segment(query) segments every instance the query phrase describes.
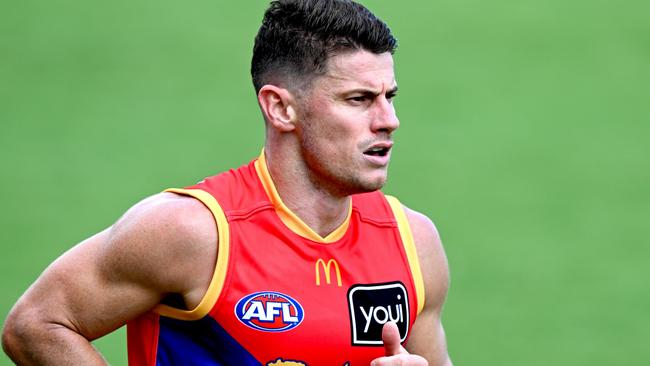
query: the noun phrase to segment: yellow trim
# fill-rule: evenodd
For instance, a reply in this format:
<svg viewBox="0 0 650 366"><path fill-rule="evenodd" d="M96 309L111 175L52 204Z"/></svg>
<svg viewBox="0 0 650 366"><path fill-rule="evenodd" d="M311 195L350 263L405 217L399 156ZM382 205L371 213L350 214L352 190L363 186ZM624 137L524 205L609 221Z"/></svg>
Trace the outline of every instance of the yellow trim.
<svg viewBox="0 0 650 366"><path fill-rule="evenodd" d="M339 227L325 237L322 237L312 229L285 205L277 191L267 167L264 150L263 149L261 155L255 163L255 168L265 190L268 196L275 208L278 215L283 223L290 229L297 234L308 239L321 243L332 243L342 238L346 232L349 226L352 209L352 202L351 198L347 217Z"/></svg>
<svg viewBox="0 0 650 366"><path fill-rule="evenodd" d="M422 311L425 301L425 296L424 283L419 261L419 259L410 226L402 205L396 197L386 195L385 197L390 205L394 215L397 221L401 237L409 263L415 286L417 299L418 314Z"/></svg>
<svg viewBox="0 0 650 366"><path fill-rule="evenodd" d="M154 311L163 316L183 320L197 320L206 316L215 304L222 290L225 280L229 258L229 226L225 215L221 207L215 198L205 191L198 189L168 189L164 192L170 192L193 197L199 200L212 212L217 226L218 234L218 257L213 276L206 293L196 308L192 310L183 310L166 305L161 304L154 308Z"/></svg>

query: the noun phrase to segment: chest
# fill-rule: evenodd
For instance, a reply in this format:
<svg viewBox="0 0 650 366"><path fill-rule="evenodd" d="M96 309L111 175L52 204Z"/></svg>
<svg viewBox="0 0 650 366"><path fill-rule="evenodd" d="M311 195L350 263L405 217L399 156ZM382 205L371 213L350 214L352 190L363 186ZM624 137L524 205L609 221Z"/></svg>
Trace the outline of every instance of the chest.
<svg viewBox="0 0 650 366"><path fill-rule="evenodd" d="M291 365L286 360L312 365L366 365L373 359L382 355L381 329L387 321L395 321L404 340L415 319L415 297L409 268L397 228L388 226L380 227L352 221L346 234L337 242L326 244L311 242L278 225L260 219L230 223L230 253L227 276L220 296L210 314L236 342L243 346L263 364ZM272 363L279 360L286 363Z"/></svg>

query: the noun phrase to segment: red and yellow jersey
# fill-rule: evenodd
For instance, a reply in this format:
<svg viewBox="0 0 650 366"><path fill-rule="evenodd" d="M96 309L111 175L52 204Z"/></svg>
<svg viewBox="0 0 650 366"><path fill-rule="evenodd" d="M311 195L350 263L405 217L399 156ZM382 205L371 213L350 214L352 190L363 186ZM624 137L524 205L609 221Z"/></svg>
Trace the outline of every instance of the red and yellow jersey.
<svg viewBox="0 0 650 366"><path fill-rule="evenodd" d="M352 196L348 217L340 227L324 238L311 229L284 205L273 184L263 155L244 167L217 175L185 189L172 189L168 191L197 198L213 213L218 230L218 257L213 277L205 296L196 308L188 311L161 305L128 324L129 365L274 365L365 365L383 354L381 331L383 324L390 320L398 324L402 341L406 340L413 324L424 303L423 283L413 240L402 206L397 200L378 191Z"/></svg>

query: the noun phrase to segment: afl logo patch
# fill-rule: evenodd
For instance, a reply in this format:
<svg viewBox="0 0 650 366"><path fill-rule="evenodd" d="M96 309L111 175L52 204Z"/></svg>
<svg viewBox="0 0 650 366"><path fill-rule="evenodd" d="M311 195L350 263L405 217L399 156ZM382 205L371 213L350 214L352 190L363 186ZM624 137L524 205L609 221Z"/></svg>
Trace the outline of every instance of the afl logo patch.
<svg viewBox="0 0 650 366"><path fill-rule="evenodd" d="M278 292L265 291L251 294L246 296L239 300L235 307L235 314L241 322L251 328L262 331L273 332L280 332L289 330L298 326L304 318L304 312L302 306L295 300L289 296Z"/></svg>

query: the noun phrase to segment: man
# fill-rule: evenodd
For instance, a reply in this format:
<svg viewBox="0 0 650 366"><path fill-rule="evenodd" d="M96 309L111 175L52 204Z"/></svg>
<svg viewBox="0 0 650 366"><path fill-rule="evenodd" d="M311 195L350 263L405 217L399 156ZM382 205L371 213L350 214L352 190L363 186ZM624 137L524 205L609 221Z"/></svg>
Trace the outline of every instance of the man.
<svg viewBox="0 0 650 366"><path fill-rule="evenodd" d="M450 365L440 318L448 284L447 261L432 221L378 191L385 183L392 146L392 133L400 126L392 102L397 90L392 55L397 44L386 25L362 6L348 0L278 0L271 3L256 39L252 64L253 80L266 127L266 142L261 156L246 166L214 176L188 188L169 190L138 203L111 227L82 242L54 262L16 304L5 324L2 347L18 364L105 364L89 342L127 324L130 365Z"/></svg>

